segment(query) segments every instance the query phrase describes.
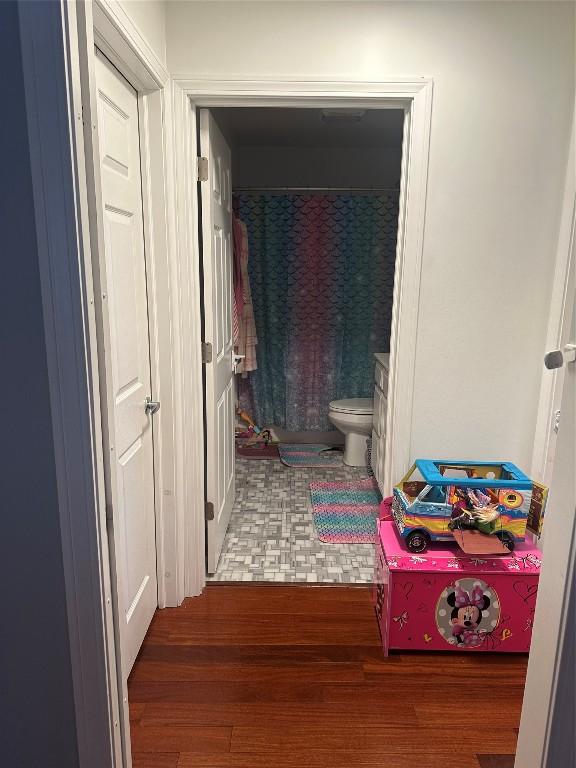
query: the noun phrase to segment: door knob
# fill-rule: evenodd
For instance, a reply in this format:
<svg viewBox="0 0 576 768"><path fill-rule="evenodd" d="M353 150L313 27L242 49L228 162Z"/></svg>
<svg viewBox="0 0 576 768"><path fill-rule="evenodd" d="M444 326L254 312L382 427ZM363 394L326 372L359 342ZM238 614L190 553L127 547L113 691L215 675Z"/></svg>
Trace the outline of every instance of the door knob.
<svg viewBox="0 0 576 768"><path fill-rule="evenodd" d="M160 401L153 401L150 397L146 397L145 402L145 410L146 414L152 415L158 412L160 408Z"/></svg>
<svg viewBox="0 0 576 768"><path fill-rule="evenodd" d="M546 354L544 358L544 363L547 369L552 370L560 368L566 363L574 362L576 359L576 344L566 344L563 350L555 350Z"/></svg>

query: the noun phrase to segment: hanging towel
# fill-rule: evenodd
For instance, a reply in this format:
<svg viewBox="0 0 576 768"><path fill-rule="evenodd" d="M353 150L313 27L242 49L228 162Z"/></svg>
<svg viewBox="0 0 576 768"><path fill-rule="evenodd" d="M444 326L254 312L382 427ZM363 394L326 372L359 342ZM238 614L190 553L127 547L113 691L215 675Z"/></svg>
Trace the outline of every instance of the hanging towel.
<svg viewBox="0 0 576 768"><path fill-rule="evenodd" d="M237 367L237 372L245 376L249 372L257 369L256 349L257 337L250 287L248 271L248 238L246 226L236 215L233 219L234 260L234 291L233 324L234 342L237 354L244 356Z"/></svg>
<svg viewBox="0 0 576 768"><path fill-rule="evenodd" d="M237 236L237 219L234 215L233 222L233 343L235 348L238 347L240 339L240 322L239 318L242 317L244 309L244 293L241 262L241 235Z"/></svg>

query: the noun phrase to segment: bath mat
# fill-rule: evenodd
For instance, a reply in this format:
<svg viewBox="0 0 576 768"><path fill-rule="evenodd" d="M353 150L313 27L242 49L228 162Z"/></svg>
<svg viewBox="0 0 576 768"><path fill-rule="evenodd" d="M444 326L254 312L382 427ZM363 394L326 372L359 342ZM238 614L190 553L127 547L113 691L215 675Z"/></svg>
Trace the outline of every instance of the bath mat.
<svg viewBox="0 0 576 768"><path fill-rule="evenodd" d="M314 523L320 540L327 543L373 543L376 538L376 523L379 513L379 505L382 498L375 479L370 477L362 480L330 482L315 481L310 484Z"/></svg>
<svg viewBox="0 0 576 768"><path fill-rule="evenodd" d="M342 453L339 451L334 451L331 446L320 444L280 444L278 447L281 461L288 466L297 467L315 467L338 466L342 464Z"/></svg>
<svg viewBox="0 0 576 768"><path fill-rule="evenodd" d="M236 452L239 457L250 459L279 459L279 455L278 446L274 444L267 445L263 443L256 443L251 445L247 444L241 445L243 444L237 442L236 447Z"/></svg>

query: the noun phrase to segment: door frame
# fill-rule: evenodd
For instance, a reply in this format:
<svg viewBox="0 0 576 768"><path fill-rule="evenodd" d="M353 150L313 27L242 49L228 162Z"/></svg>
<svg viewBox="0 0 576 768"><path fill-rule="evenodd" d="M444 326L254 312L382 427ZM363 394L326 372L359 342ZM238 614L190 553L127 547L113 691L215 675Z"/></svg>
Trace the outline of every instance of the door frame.
<svg viewBox="0 0 576 768"><path fill-rule="evenodd" d="M515 764L519 768L542 768L549 766L553 719L559 712L558 694L562 657L570 653L573 628L569 626L570 602L574 600L574 581L576 574L576 511L567 499L559 495L554 483L554 470L563 472L566 477L574 474L562 455L555 464L557 436L553 427L554 413L570 393L564 392L566 364L562 368L550 371L543 368L542 382L534 454L533 473L538 472L547 486L552 481L545 526L540 540L544 563L540 577ZM546 351L561 349L570 340L571 320L576 298L576 179L573 172L576 146L576 121L573 121L561 218L555 274L551 297ZM576 424L566 423L560 416L560 430L568 430L574 440Z"/></svg>
<svg viewBox="0 0 576 768"><path fill-rule="evenodd" d="M165 134L167 70L148 46L120 5L106 0L95 0L94 4L79 3L78 18L79 35L83 40L80 68L80 97L84 123L84 139L92 272L97 291L99 263L103 263L103 241L100 173L97 128L97 109L93 49L97 46L137 92L140 141L144 233L148 302L152 398L161 402L161 409L154 417L154 457L158 600L158 606L179 605L185 596L181 571L166 564L178 560L175 548L176 532L170 529L170 521L175 519L174 506L178 497L174 467L177 444L173 430L175 403L174 379L175 357L171 342L172 330L171 305L172 286L168 282L174 268L170 263L168 198L166 184L167 151ZM99 338L92 338L97 351L104 342ZM95 296L96 310L101 297Z"/></svg>
<svg viewBox="0 0 576 768"><path fill-rule="evenodd" d="M119 3L112 0L77 3L63 1L41 4L42 21L35 4L23 4L19 9L34 187L36 222L43 239L39 245L51 408L55 440L54 451L59 494L61 529L79 760L86 768L131 767L131 757L127 692L118 667L118 623L114 611L114 586L107 535L104 434L105 417L98 317L97 271L102 251L100 178L93 48L97 45L138 93L152 390L162 404L162 416L155 417L154 454L158 606L180 605L186 593L183 534L178 522L185 517L186 466L182 464L182 420L177 379L182 376L178 356L177 268L174 263L174 225L171 214L170 88L168 72Z"/></svg>
<svg viewBox="0 0 576 768"><path fill-rule="evenodd" d="M197 184L189 184L190 170L195 167L198 109L211 107L358 108L401 108L405 111L396 265L393 299L387 420L387 443L392 447L386 454L383 489L385 495L390 494L395 480L403 474L412 461L411 435L419 305L432 106L433 82L431 78L401 78L380 82L325 82L313 80L245 81L199 80L177 75L173 83L175 138L176 165L182 173L176 177L176 195L181 200L178 215L187 233L186 244L192 244L192 269L187 273L194 284L194 297L199 296L200 256L199 206ZM187 540L193 549L196 562L203 562L205 546L203 497L201 510L196 504L187 522ZM197 413L201 413L203 402L201 357L198 353L194 358L190 383L192 390L191 400ZM199 431L193 446L194 463L204 470L204 437ZM201 319L199 302L195 305L196 325L194 348L199 350ZM196 572L196 588L204 588L205 573Z"/></svg>
<svg viewBox="0 0 576 768"><path fill-rule="evenodd" d="M572 172L576 165L576 118L573 118L557 249L545 346L541 353L562 348L565 331L565 305L573 303L576 289L574 243L576 228L576 175ZM541 380L531 468L531 476L538 479L545 485L549 485L552 477L557 434L556 414L560 409L565 368L550 371L542 366Z"/></svg>
<svg viewBox="0 0 576 768"><path fill-rule="evenodd" d="M169 206L166 181L167 165L166 117L168 112L166 90L169 74L119 3L96 0L92 3L66 4L69 40L77 46L77 57L73 62L76 86L72 94L73 110L82 115L82 125L77 126L77 171L86 197L81 226L86 245L83 268L91 317L87 342L92 366L91 393L95 403L93 428L96 436L95 460L99 476L102 506L100 536L106 547L101 554L102 571L105 575L105 599L113 614L106 638L116 696L111 696L114 729L115 763L129 768L132 764L127 683L122 674L120 628L116 607L117 583L111 568L111 553L108 546L106 520L111 492L107 462L106 437L108 426L106 408L109 378L105 372L105 343L102 321L104 295L100 291L100 274L104 264L104 242L94 49L98 48L137 92L148 315L151 390L150 395L163 405L153 424L154 505L156 536L157 606L180 605L184 597L183 565L177 549L179 536L175 528L177 517L175 510L180 498L175 458L178 451L178 436L172 426L178 422L175 383L177 362L173 344L171 265Z"/></svg>

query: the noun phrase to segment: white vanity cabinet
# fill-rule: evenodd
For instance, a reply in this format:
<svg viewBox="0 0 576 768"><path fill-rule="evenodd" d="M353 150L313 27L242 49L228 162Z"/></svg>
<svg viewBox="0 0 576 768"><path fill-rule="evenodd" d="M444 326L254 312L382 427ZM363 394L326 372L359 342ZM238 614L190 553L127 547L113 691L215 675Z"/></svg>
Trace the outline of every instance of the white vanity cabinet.
<svg viewBox="0 0 576 768"><path fill-rule="evenodd" d="M386 449L386 427L389 366L389 353L375 353L375 379L371 461L371 466L380 489L382 492L384 480L384 465Z"/></svg>

